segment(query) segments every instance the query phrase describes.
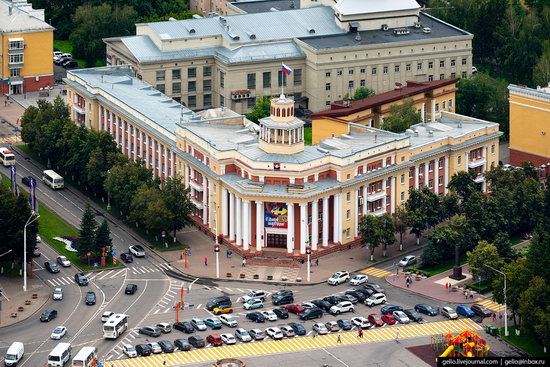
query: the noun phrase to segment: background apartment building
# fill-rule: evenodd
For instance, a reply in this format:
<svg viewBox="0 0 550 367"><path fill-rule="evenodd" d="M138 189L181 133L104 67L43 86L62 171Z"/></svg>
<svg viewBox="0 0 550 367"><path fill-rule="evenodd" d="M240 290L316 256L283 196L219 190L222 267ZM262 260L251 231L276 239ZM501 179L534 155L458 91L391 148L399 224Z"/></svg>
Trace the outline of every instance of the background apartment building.
<svg viewBox="0 0 550 367"><path fill-rule="evenodd" d="M249 112L258 97L279 95L282 86L287 94L293 96L298 106L316 112L321 110L360 87L372 88L379 93L393 89L396 83L405 84L406 80L425 81L465 77L471 73L472 59L472 35L420 11L419 5L413 0L375 3L351 0L309 2L288 10L266 11L265 1L235 3L230 5L242 7L241 14L136 25L136 36L104 39L107 49L107 62L112 65L128 64L133 67L137 76L192 109L203 109L212 106L226 106L240 113ZM280 71L282 62L294 69L293 74L286 78Z"/></svg>

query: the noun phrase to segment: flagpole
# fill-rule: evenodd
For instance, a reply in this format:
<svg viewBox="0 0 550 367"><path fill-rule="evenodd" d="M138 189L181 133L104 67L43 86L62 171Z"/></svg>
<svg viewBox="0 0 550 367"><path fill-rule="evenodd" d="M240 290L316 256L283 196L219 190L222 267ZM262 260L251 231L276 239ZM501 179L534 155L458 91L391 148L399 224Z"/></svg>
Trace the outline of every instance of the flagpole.
<svg viewBox="0 0 550 367"><path fill-rule="evenodd" d="M285 95L284 94L284 81L286 73L283 70L283 62L281 65L281 76L282 74L281 83L281 96Z"/></svg>

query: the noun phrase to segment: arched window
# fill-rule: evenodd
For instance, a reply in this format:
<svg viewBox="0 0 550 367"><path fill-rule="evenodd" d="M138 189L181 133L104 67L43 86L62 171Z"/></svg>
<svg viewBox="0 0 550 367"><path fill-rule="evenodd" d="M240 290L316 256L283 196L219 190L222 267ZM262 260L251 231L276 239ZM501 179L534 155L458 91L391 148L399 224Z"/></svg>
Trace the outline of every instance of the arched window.
<svg viewBox="0 0 550 367"><path fill-rule="evenodd" d="M286 109L282 109L282 117L286 117Z"/></svg>
<svg viewBox="0 0 550 367"><path fill-rule="evenodd" d="M276 108L276 116L279 117L280 117L280 109L278 108Z"/></svg>

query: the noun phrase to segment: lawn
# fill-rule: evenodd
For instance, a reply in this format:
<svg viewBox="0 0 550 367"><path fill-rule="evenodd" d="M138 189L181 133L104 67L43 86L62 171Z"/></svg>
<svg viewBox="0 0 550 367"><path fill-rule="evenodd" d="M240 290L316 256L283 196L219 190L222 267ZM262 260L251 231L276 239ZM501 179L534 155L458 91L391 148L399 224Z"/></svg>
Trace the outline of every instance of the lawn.
<svg viewBox="0 0 550 367"><path fill-rule="evenodd" d="M305 127L304 130L304 144L307 145L312 145L312 127Z"/></svg>
<svg viewBox="0 0 550 367"><path fill-rule="evenodd" d="M486 280L483 280L478 282L472 283L466 286L468 289L472 289L472 290L481 294L485 294L491 292L492 290L492 282L485 279Z"/></svg>
<svg viewBox="0 0 550 367"><path fill-rule="evenodd" d="M454 265L454 256L453 258L436 265L426 266L411 267L410 270L418 270L424 272L429 277L439 274L448 270L452 269ZM462 254L460 259L461 265L467 263L467 258L466 254Z"/></svg>
<svg viewBox="0 0 550 367"><path fill-rule="evenodd" d="M550 353L544 353L543 346L539 344L534 335L535 334L529 334L521 333L519 337L516 335L514 326L509 326L509 337L504 337L504 327L500 328L499 332L503 339L510 343L519 348L532 357L550 357Z"/></svg>
<svg viewBox="0 0 550 367"><path fill-rule="evenodd" d="M73 48L71 42L68 40L54 40L54 48L58 48L61 52L66 53L71 53L72 55ZM104 60L96 60L94 67L95 66L96 67L105 66L106 64ZM84 60L80 59L73 59L82 67L86 67L86 64Z"/></svg>

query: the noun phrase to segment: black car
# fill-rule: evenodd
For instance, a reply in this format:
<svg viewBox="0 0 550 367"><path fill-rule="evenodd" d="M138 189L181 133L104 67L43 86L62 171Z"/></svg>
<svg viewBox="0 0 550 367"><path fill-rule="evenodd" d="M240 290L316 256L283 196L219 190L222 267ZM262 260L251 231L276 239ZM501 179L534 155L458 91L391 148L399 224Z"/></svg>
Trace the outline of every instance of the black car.
<svg viewBox="0 0 550 367"><path fill-rule="evenodd" d="M195 330L190 322L186 321L182 321L184 322L178 322L173 324L173 329L181 331L187 334L194 333Z"/></svg>
<svg viewBox="0 0 550 367"><path fill-rule="evenodd" d="M423 321L423 317L417 312L413 309L407 309L403 311L411 321L418 322L419 322Z"/></svg>
<svg viewBox="0 0 550 367"><path fill-rule="evenodd" d="M289 316L289 314L287 310L283 308L276 308L278 309L274 309L273 311L277 316L280 319L287 319Z"/></svg>
<svg viewBox="0 0 550 367"><path fill-rule="evenodd" d="M173 343L171 341L165 340L161 340L163 341L159 341L158 343L161 348L163 353L171 353L173 352L175 348Z"/></svg>
<svg viewBox="0 0 550 367"><path fill-rule="evenodd" d="M148 336L157 337L161 335L161 331L158 327L150 326L140 327L139 332L141 334L143 334Z"/></svg>
<svg viewBox="0 0 550 367"><path fill-rule="evenodd" d="M189 345L190 344L196 348L201 348L205 347L205 341L202 337L195 335L188 338Z"/></svg>
<svg viewBox="0 0 550 367"><path fill-rule="evenodd" d="M60 271L59 267L56 263L48 261L47 260L44 264L45 269L49 272L52 273L59 273Z"/></svg>
<svg viewBox="0 0 550 367"><path fill-rule="evenodd" d="M372 283L367 283L363 285L363 289L369 289L373 291L375 293L381 293L385 294L385 292L383 288L376 284Z"/></svg>
<svg viewBox="0 0 550 367"><path fill-rule="evenodd" d="M129 284L126 286L125 293L125 294L129 295L133 295L137 290L137 285L135 284Z"/></svg>
<svg viewBox="0 0 550 367"><path fill-rule="evenodd" d="M273 297L272 300L273 305L279 306L282 305L290 304L294 303L294 299L292 294L287 294L289 293L285 294L282 294L276 297Z"/></svg>
<svg viewBox="0 0 550 367"><path fill-rule="evenodd" d="M65 62L69 60L71 60L71 58L66 56L65 56L63 57L62 57L55 61L53 62L57 65L61 65Z"/></svg>
<svg viewBox="0 0 550 367"><path fill-rule="evenodd" d="M328 302L332 305L335 305L342 301L340 299L338 296L334 296L334 295L332 296L328 296L323 298L324 301Z"/></svg>
<svg viewBox="0 0 550 367"><path fill-rule="evenodd" d="M71 59L67 59L66 61L61 64L62 67L67 69L78 68L79 66L79 65L76 61Z"/></svg>
<svg viewBox="0 0 550 367"><path fill-rule="evenodd" d="M378 293L372 289L368 288L358 288L360 289L356 289L353 291L359 294L363 294L365 296L365 300L373 294Z"/></svg>
<svg viewBox="0 0 550 367"><path fill-rule="evenodd" d="M431 316L435 316L438 314L438 310L431 306L432 305L424 304L416 304L414 308L417 312Z"/></svg>
<svg viewBox="0 0 550 367"><path fill-rule="evenodd" d="M85 273L76 273L74 277L76 283L80 286L84 286L88 285L88 280L84 274Z"/></svg>
<svg viewBox="0 0 550 367"><path fill-rule="evenodd" d="M284 296L286 295L293 296L293 291L289 290L279 290L273 293L272 293L271 297L272 299Z"/></svg>
<svg viewBox="0 0 550 367"><path fill-rule="evenodd" d="M337 320L337 322L338 326L343 330L350 330L354 327L353 326L350 320L344 319L341 319Z"/></svg>
<svg viewBox="0 0 550 367"><path fill-rule="evenodd" d="M289 326L294 330L295 334L300 336L308 334L305 328L302 324L296 323L290 323Z"/></svg>
<svg viewBox="0 0 550 367"><path fill-rule="evenodd" d="M211 311L215 308L221 308L221 306L227 307L231 307L232 303L229 297L227 296L221 296L213 299L209 301L206 305L207 310Z"/></svg>
<svg viewBox="0 0 550 367"><path fill-rule="evenodd" d="M133 257L131 253L123 253L120 255L120 259L125 263L132 263L133 261Z"/></svg>
<svg viewBox="0 0 550 367"><path fill-rule="evenodd" d="M85 298L85 304L88 305L95 305L96 301L96 296L95 292L91 291L89 292L87 292Z"/></svg>
<svg viewBox="0 0 550 367"><path fill-rule="evenodd" d="M329 312L329 311L332 306L333 305L329 302L324 300L314 300L310 302L324 311Z"/></svg>
<svg viewBox="0 0 550 367"><path fill-rule="evenodd" d="M358 299L357 298L353 296L348 294L343 294L345 295L340 295L336 297L341 301L348 301L352 303L352 304L356 304L358 301Z"/></svg>
<svg viewBox="0 0 550 367"><path fill-rule="evenodd" d="M470 308L472 311L483 318L490 317L493 315L493 312L487 308L479 304L473 304Z"/></svg>
<svg viewBox="0 0 550 367"><path fill-rule="evenodd" d="M352 291L347 291L346 290L345 295L349 295L355 298L360 302L362 303L367 297L368 296L364 293L359 291L354 290Z"/></svg>
<svg viewBox="0 0 550 367"><path fill-rule="evenodd" d="M257 323L261 323L265 322L265 316L259 312L251 312L247 314L246 313L246 318L252 321Z"/></svg>
<svg viewBox="0 0 550 367"><path fill-rule="evenodd" d="M180 351L189 351L192 347L190 343L184 339L178 339L174 340L174 346Z"/></svg>
<svg viewBox="0 0 550 367"><path fill-rule="evenodd" d="M47 309L43 311L40 317L40 321L43 322L48 322L52 320L57 317L57 311L53 309Z"/></svg>
<svg viewBox="0 0 550 367"><path fill-rule="evenodd" d="M31 182L33 182L33 183L36 188L37 184L36 179L34 177L30 176L23 176L21 180L23 184L29 187L31 186Z"/></svg>
<svg viewBox="0 0 550 367"><path fill-rule="evenodd" d="M403 311L403 308L400 306L389 304L387 304L381 308L381 313L382 315L391 314L395 311Z"/></svg>
<svg viewBox="0 0 550 367"><path fill-rule="evenodd" d="M323 312L320 308L316 307L314 308L306 309L306 310L298 315L301 320L311 320L317 318L321 318L323 314Z"/></svg>
<svg viewBox="0 0 550 367"><path fill-rule="evenodd" d="M139 356L150 356L152 353L152 349L149 345L145 344L139 344L135 346L136 351Z"/></svg>

